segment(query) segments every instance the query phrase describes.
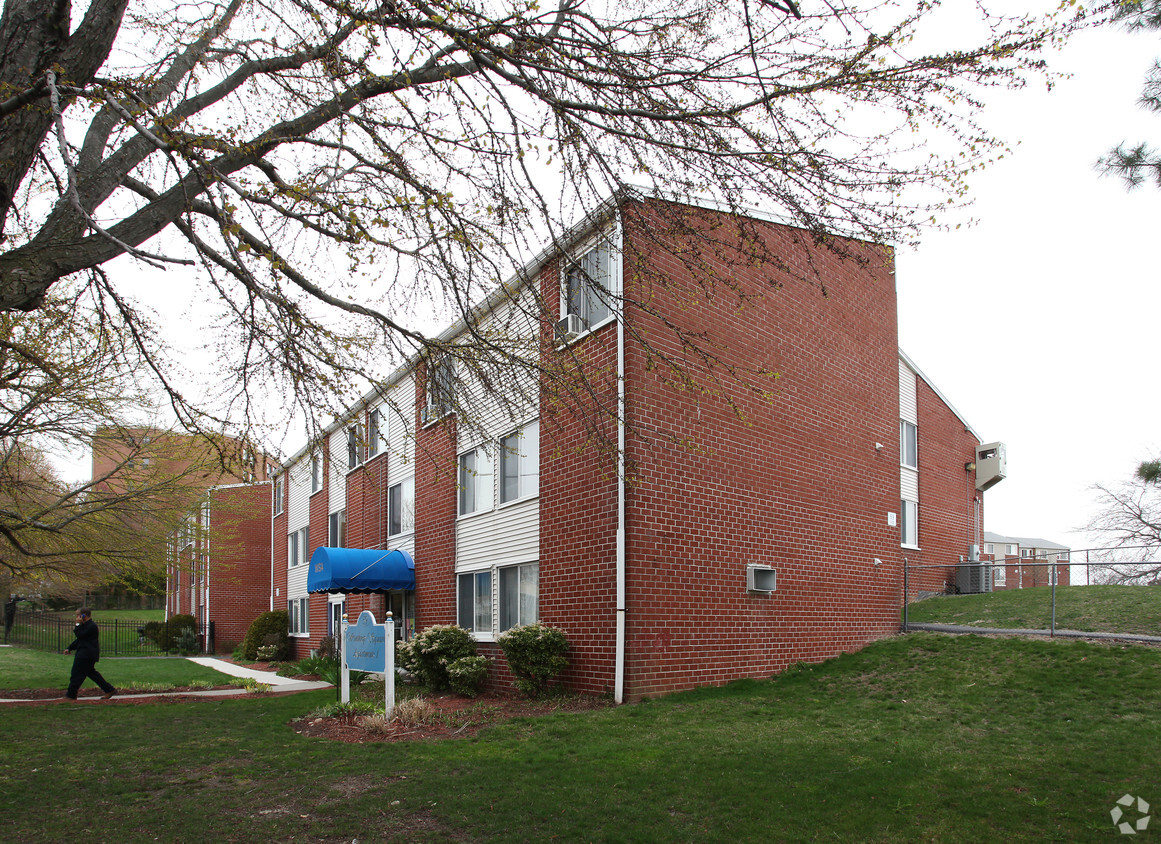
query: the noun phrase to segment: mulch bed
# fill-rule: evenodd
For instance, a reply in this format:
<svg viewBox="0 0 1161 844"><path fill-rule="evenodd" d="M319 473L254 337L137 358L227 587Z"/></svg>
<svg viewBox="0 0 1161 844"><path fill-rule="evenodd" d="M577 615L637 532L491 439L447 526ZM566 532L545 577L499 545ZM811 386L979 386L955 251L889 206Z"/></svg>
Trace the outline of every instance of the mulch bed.
<svg viewBox="0 0 1161 844"><path fill-rule="evenodd" d="M292 728L300 735L350 743L363 743L444 740L470 737L491 726L516 718L536 717L559 712L578 712L606 708L613 705L609 699L586 696L570 696L539 701L493 694L482 694L474 698L464 698L449 694L424 695L432 713L420 724L403 724L396 720L380 729L365 726L361 715L346 715L335 717L320 717L308 716L291 722Z"/></svg>

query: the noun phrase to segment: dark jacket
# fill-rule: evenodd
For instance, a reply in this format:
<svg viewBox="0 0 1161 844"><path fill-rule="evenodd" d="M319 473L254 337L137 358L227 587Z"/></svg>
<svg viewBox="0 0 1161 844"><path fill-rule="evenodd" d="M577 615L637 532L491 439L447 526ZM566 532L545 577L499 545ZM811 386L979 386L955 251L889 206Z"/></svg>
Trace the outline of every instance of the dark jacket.
<svg viewBox="0 0 1161 844"><path fill-rule="evenodd" d="M97 625L93 620L89 619L77 625L74 630L75 640L66 649L75 653L77 658L90 660L95 664L99 659L99 633Z"/></svg>

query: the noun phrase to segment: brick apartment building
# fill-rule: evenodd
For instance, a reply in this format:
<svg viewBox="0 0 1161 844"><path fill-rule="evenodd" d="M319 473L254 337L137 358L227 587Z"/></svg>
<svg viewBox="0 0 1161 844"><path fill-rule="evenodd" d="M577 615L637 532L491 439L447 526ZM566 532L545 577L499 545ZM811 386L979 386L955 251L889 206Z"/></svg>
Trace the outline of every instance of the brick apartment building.
<svg viewBox="0 0 1161 844"><path fill-rule="evenodd" d="M228 653L241 642L254 618L270 609L271 511L271 483L218 485L206 490L200 502L191 511L181 529L173 535L167 575L166 618L179 614L194 616L197 623L203 651Z"/></svg>
<svg viewBox="0 0 1161 844"><path fill-rule="evenodd" d="M609 205L560 252L547 252L477 311L481 325L510 318L533 293L560 306L552 321L540 320L541 359L588 367L586 389L569 398L545 375L515 401L501 401L460 367L451 379L441 364L400 369L322 437L286 461L273 482L272 602L288 608L298 653L304 656L347 615L392 610L406 635L434 624L458 623L472 631L483 653L496 657L492 682L503 685L507 673L494 639L508 626L537 621L563 628L571 645L568 687L627 700L745 677L769 676L797 662L822 660L899 631L903 559L928 566L911 591L942 591L955 580L955 566L983 536L983 501L974 470L980 439L898 347L892 256L888 248L841 238L828 250L808 232L755 213L743 219L713 207L628 198ZM680 331L749 373L777 373L765 390L726 397L714 384L709 365L682 346ZM685 380L661 361L659 350L685 362L695 381ZM690 245L702 236L713 248ZM669 225L679 215L682 235Z"/></svg>
<svg viewBox="0 0 1161 844"><path fill-rule="evenodd" d="M1039 538L1007 536L986 531L984 538L984 559L995 562L992 568L992 589L996 591L1044 586L1070 584L1070 548L1052 541Z"/></svg>

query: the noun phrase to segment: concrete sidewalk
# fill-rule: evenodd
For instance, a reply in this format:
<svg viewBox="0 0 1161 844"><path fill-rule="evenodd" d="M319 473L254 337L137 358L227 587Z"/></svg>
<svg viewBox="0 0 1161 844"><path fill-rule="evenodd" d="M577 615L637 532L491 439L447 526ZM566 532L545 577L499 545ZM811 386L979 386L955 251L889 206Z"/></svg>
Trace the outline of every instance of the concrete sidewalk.
<svg viewBox="0 0 1161 844"><path fill-rule="evenodd" d="M240 678L248 678L270 686L271 692L278 693L296 692L328 688L332 685L321 681L301 681L280 676L272 672L254 670L212 657L189 657L190 661L211 668L224 674ZM118 692L112 700L154 698L179 695L183 697L216 697L235 696L243 691L241 684L237 688L173 692ZM33 699L9 698L0 698L0 704L7 703L61 701L65 699L62 693L61 698ZM75 703L103 702L102 697L81 697Z"/></svg>

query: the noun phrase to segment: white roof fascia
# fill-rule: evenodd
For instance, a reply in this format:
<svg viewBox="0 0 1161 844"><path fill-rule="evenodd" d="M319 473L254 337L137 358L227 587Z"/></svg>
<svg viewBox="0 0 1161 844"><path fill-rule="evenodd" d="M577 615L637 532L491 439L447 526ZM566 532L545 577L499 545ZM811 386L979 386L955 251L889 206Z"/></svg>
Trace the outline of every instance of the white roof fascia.
<svg viewBox="0 0 1161 844"><path fill-rule="evenodd" d="M898 356L913 372L922 379L961 422L969 433L976 438L977 442L983 443L983 440L961 413L955 407L941 390L933 383L904 351L900 347Z"/></svg>

